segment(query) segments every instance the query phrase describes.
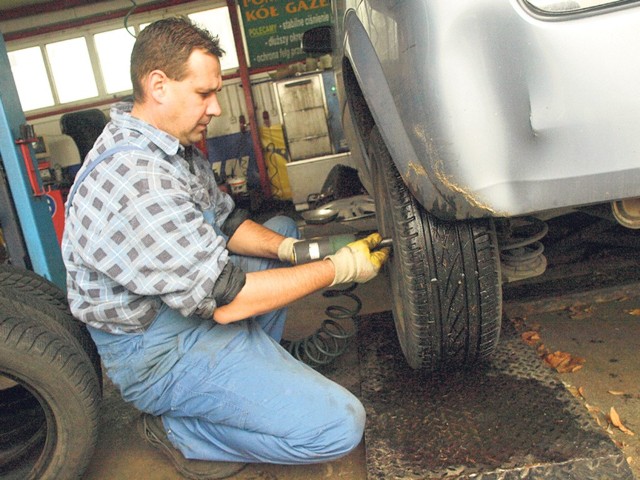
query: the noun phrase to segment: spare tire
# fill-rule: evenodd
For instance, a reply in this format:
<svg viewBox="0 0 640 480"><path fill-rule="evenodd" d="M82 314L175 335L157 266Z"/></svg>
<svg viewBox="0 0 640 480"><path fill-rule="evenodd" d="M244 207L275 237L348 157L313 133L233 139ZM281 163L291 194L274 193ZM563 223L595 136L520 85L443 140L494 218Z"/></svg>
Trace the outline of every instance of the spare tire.
<svg viewBox="0 0 640 480"><path fill-rule="evenodd" d="M22 304L24 309L34 310L46 314L70 332L73 337L80 343L92 362L100 383L102 379L101 363L94 343L84 324L73 317L69 309L65 292L48 280L34 272L8 265L0 265L0 297ZM29 312L16 312L18 316L31 316ZM4 312L10 313L9 309Z"/></svg>
<svg viewBox="0 0 640 480"><path fill-rule="evenodd" d="M502 302L499 257L494 225L490 219L462 221L444 221L436 218L424 209L409 192L392 160L378 129L374 127L371 134L368 150L371 163L377 221L380 233L393 239L393 250L388 265L391 288L393 316L401 348L410 367L428 372L474 366L491 355L497 346L501 329Z"/></svg>
<svg viewBox="0 0 640 480"><path fill-rule="evenodd" d="M35 272L4 264L0 264L0 287L9 288L17 292L24 294L31 294L43 299L62 311L68 312L68 306L66 293L53 283Z"/></svg>
<svg viewBox="0 0 640 480"><path fill-rule="evenodd" d="M21 461L24 457L34 450L36 446L44 440L46 429L46 420L44 413L37 400L21 384L17 386L0 390L0 472L8 469L17 462Z"/></svg>
<svg viewBox="0 0 640 480"><path fill-rule="evenodd" d="M81 477L93 453L97 437L98 413L100 395L93 366L82 348L75 342L70 341L68 337L49 330L37 320L26 317L9 316L0 311L0 375L19 383L11 389L22 396L26 392L37 401L46 421L45 440L35 445L35 449L18 463L7 462L3 467L3 475L13 478L46 480L55 479L75 479Z"/></svg>
<svg viewBox="0 0 640 480"><path fill-rule="evenodd" d="M38 321L49 329L74 340L80 345L87 355L91 362L95 371L100 389L102 385L102 376L101 363L97 349L85 325L73 317L70 312L61 310L33 292L16 295L12 289L4 288L0 283L0 311L9 316L28 317Z"/></svg>

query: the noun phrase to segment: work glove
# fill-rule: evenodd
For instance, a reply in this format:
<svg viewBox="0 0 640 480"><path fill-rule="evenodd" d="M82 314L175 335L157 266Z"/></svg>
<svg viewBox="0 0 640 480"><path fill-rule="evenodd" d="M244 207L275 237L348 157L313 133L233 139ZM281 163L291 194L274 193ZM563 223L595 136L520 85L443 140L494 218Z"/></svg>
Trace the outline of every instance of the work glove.
<svg viewBox="0 0 640 480"><path fill-rule="evenodd" d="M278 249L278 257L280 261L295 264L294 244L300 240L290 237L288 237L283 240Z"/></svg>
<svg viewBox="0 0 640 480"><path fill-rule="evenodd" d="M335 275L331 286L351 282L364 283L374 278L388 258L390 253L390 248L386 247L376 251L372 251L382 240L380 233L373 233L366 237L351 243L339 249L335 254L325 257L334 263L335 270Z"/></svg>

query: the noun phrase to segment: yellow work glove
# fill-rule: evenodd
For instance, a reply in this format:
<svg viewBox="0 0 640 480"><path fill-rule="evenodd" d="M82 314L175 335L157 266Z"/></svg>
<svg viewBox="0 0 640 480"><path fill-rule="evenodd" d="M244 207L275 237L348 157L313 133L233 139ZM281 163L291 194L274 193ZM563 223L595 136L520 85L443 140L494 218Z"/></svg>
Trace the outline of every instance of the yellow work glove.
<svg viewBox="0 0 640 480"><path fill-rule="evenodd" d="M294 252L294 244L300 240L290 237L286 237L282 242L279 247L277 252L279 260L283 262L287 262L293 264L295 259Z"/></svg>
<svg viewBox="0 0 640 480"><path fill-rule="evenodd" d="M331 286L339 284L353 282L364 283L374 278L388 258L391 249L387 247L371 252L382 240L380 233L373 233L367 237L348 244L340 249L333 255L324 258L333 262L335 269L335 274L333 282Z"/></svg>

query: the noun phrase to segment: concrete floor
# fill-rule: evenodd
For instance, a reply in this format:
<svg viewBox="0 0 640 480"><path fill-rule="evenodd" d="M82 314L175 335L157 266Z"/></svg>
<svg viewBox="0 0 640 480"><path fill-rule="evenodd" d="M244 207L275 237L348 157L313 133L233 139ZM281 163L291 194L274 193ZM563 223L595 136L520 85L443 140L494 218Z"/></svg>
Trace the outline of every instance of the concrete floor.
<svg viewBox="0 0 640 480"><path fill-rule="evenodd" d="M614 296L602 302L588 301L588 297L568 303L567 308L560 310L554 309L521 316L518 307L506 305L506 313L513 321L524 321L523 332L538 331L540 340L535 346L547 352L565 352L585 360L582 368L572 373L557 373L571 393L575 395L603 429L608 432L613 442L623 451L628 463L636 478L640 478L640 319L640 297ZM612 408L617 412L622 426L628 429L627 433L612 424L610 413Z"/></svg>
<svg viewBox="0 0 640 480"><path fill-rule="evenodd" d="M640 361L640 288L634 285L618 289L609 289L604 296L591 292L578 296L549 296L550 302L539 301L534 305L515 297L505 303L505 321L513 321L522 332L536 330L541 340L533 348L541 346L549 352L561 351L586 359L583 367L577 372L558 374L567 387L578 395L581 401L611 438L623 451L636 477L640 479L640 384L639 380ZM122 402L112 386L106 384L98 445L85 476L85 480L109 480L139 478L154 480L169 480L182 478L164 456L144 443L137 434L136 425L137 413ZM367 479L365 441L354 452L340 460L322 465L305 466L250 465L235 477L240 480L259 479L271 480L324 479ZM324 310L329 304L341 303L339 299L329 301L318 293L290 307L289 323L285 337L295 339L313 332L324 318ZM356 292L363 302L362 314L385 311L390 309L387 279L382 275L368 284L358 287ZM330 376L340 383L347 381L347 388L357 389L357 355L351 351ZM619 415L621 423L636 435L631 435L610 424L607 417L612 406ZM308 236L324 233L320 227L308 232Z"/></svg>
<svg viewBox="0 0 640 480"><path fill-rule="evenodd" d="M505 305L506 318L518 323L523 331L537 330L546 349L551 352L562 351L586 359L582 369L573 373L558 374L566 386L577 395L580 390L582 402L622 450L636 477L640 479L640 384L637 379L640 368L640 317L630 314L640 307L640 296L581 306L578 310L569 309L523 313L522 306L514 303ZM137 412L121 401L111 385L107 384L103 406L98 446L85 476L85 480L117 480L135 478L154 480L170 480L182 478L163 455L141 441L136 428ZM340 460L322 465L302 466L250 465L235 477L239 480L262 479L268 480L337 479L363 480L367 478L364 440L354 452ZM287 332L288 338L297 338L314 330L322 319L328 301L318 293L290 308L290 327ZM363 314L388 310L388 303L386 278L378 278L366 286L362 286L356 291L363 301ZM607 415L612 407L616 410L623 425L636 434L626 434L608 422ZM356 360L349 360L339 368L357 367ZM342 372L335 372L338 381ZM332 304L341 302L332 300Z"/></svg>

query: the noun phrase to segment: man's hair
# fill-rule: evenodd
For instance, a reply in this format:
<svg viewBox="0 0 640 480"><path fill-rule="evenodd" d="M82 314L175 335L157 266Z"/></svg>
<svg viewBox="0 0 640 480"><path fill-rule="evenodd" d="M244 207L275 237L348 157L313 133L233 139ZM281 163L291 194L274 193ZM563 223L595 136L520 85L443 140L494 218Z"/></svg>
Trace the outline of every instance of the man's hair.
<svg viewBox="0 0 640 480"><path fill-rule="evenodd" d="M181 81L188 73L186 66L189 58L193 50L200 49L219 58L225 53L219 44L219 38L206 30L196 25L187 17L174 17L156 21L145 28L139 33L132 51L130 69L134 99L139 102L144 100L145 94L142 81L148 74L155 70L161 70L172 80Z"/></svg>

